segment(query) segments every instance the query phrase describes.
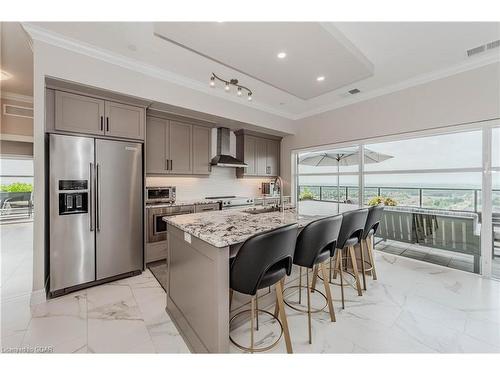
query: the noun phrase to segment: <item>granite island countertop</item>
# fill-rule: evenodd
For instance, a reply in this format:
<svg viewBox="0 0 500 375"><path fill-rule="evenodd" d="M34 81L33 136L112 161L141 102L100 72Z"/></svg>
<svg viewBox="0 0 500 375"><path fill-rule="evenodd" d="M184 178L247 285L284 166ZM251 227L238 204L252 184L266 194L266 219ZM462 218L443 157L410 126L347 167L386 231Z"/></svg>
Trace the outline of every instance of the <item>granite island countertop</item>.
<svg viewBox="0 0 500 375"><path fill-rule="evenodd" d="M262 232L278 228L293 223L297 223L302 227L315 220L329 215L305 215L297 214L296 209L288 209L283 212L273 212L256 214L252 214L245 212L246 208L240 209L234 209L182 215L168 217L164 217L163 220L177 228L214 246L220 248L241 243L253 235ZM360 208L357 206L341 208L341 212ZM335 215L334 211L331 215Z"/></svg>

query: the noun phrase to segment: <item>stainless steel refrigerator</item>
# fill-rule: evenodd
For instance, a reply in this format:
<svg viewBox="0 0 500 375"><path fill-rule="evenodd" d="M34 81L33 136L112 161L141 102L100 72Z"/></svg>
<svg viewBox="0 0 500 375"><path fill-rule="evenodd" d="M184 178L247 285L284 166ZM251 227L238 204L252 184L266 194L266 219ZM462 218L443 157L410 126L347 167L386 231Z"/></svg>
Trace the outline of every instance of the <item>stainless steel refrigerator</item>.
<svg viewBox="0 0 500 375"><path fill-rule="evenodd" d="M142 270L143 264L143 192L142 145L138 143L115 141L83 137L50 134L49 139L49 275L49 291L51 295L62 294L88 283Z"/></svg>

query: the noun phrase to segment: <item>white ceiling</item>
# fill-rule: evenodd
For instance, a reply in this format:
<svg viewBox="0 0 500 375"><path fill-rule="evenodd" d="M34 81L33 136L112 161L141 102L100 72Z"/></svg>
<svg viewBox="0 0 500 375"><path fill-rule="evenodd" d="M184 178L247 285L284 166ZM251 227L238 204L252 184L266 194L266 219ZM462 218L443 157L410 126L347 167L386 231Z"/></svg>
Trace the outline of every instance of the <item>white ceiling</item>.
<svg viewBox="0 0 500 375"><path fill-rule="evenodd" d="M319 23L311 22L307 23L281 22L264 23L248 22L243 23L229 22L160 22L155 24L155 34L236 70L304 100L310 99L371 76L373 71L373 66L358 50L331 25L328 29ZM280 52L287 53L284 58L277 58ZM319 76L325 77L321 82L316 81Z"/></svg>
<svg viewBox="0 0 500 375"><path fill-rule="evenodd" d="M145 65L163 69L192 88L206 91L212 71L225 78L235 78L254 92L254 100L250 103L243 99L244 104L294 119L321 112L357 101L500 60L500 48L468 58L465 51L500 38L500 23L443 22L435 23L370 23L365 22L343 23L283 23L202 23L195 26L196 31L182 35L178 30L185 30L187 23L164 24L163 32L176 29L176 44L154 36L155 23L96 22L64 23L34 23L36 27L42 28L60 42L65 39L85 45L87 52L94 47L102 52L137 62L138 68ZM348 49L357 62L352 71L343 72L332 62L331 51L320 53L329 40L333 50L341 44ZM361 71L360 60L366 66L373 65L373 75L367 77ZM276 55L283 48L288 54L286 59L278 61ZM352 97L346 92L355 87L362 92ZM217 32L217 40L212 40L216 28L230 30L226 33ZM250 33L251 39L240 42L236 48L233 44ZM315 82L316 75L325 75L325 82ZM330 91L337 86L364 77L358 81ZM314 96L330 84L325 92L309 99L299 98ZM228 98L234 99L234 92L229 92ZM338 77L328 76L337 72ZM349 58L349 53L343 50L344 54ZM284 28L289 32L280 33Z"/></svg>
<svg viewBox="0 0 500 375"><path fill-rule="evenodd" d="M27 35L19 23L11 22L1 22L0 27L1 53L0 51L1 60L0 65L2 70L7 71L12 77L1 82L1 86L2 92L7 92L27 96L32 96L33 90L33 55L29 44L29 40Z"/></svg>

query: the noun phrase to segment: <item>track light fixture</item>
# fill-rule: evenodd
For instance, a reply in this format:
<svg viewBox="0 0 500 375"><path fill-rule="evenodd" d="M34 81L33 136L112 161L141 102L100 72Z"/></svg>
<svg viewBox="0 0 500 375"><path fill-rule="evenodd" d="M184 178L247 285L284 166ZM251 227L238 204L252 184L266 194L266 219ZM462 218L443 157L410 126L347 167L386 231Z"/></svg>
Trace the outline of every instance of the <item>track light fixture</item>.
<svg viewBox="0 0 500 375"><path fill-rule="evenodd" d="M231 86L235 86L237 89L236 94L237 92L237 96L241 97L243 95L243 91L247 91L247 95L248 101L252 101L252 91L246 87L239 84L239 82L237 79L233 79L227 80L221 78L214 73L213 72L211 78L210 76L210 81L209 83L210 87L215 88L216 84L216 80L224 84L224 90L227 92L231 91L230 90Z"/></svg>

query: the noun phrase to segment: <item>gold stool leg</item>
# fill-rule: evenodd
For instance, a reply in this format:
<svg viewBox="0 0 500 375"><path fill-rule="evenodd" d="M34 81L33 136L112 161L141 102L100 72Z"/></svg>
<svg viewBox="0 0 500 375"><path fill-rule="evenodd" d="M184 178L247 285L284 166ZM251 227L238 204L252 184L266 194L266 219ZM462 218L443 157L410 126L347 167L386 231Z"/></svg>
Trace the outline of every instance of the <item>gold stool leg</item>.
<svg viewBox="0 0 500 375"><path fill-rule="evenodd" d="M318 276L318 267L317 265L313 267L313 277L311 287L311 293L314 293L314 288L315 290ZM308 269L307 271L309 271Z"/></svg>
<svg viewBox="0 0 500 375"><path fill-rule="evenodd" d="M359 245L360 249L361 257L360 255L361 261L361 268L363 283L363 288L366 292L367 288L366 287L366 277L365 266L364 255L363 240L361 240Z"/></svg>
<svg viewBox="0 0 500 375"><path fill-rule="evenodd" d="M319 266L321 270L323 279L324 286L327 298L328 305L331 321L334 322L336 321L335 313L334 311L332 297L330 287L330 285L327 279L326 274L325 266L322 262Z"/></svg>
<svg viewBox="0 0 500 375"><path fill-rule="evenodd" d="M333 279L336 279L337 277L337 273L339 266L339 259L340 259L337 255L335 258L335 261L333 273ZM336 254L338 255L339 252L341 252L341 249L337 249Z"/></svg>
<svg viewBox="0 0 500 375"><path fill-rule="evenodd" d="M250 319L251 323L251 331L250 333L251 337L250 352L253 353L254 351L254 326L255 306L255 298L253 295L251 298L251 315Z"/></svg>
<svg viewBox="0 0 500 375"><path fill-rule="evenodd" d="M255 297L256 313L256 317L255 315L256 321L256 329L258 332L259 328L259 317L258 308L259 310L258 305L258 292L257 292Z"/></svg>
<svg viewBox="0 0 500 375"><path fill-rule="evenodd" d="M281 323L282 323L287 351L287 353L293 353L292 347L289 330L286 315L285 308L283 298L283 290L284 280L282 279L281 281L275 284L277 299L277 304L279 307L279 311Z"/></svg>
<svg viewBox="0 0 500 375"><path fill-rule="evenodd" d="M298 303L301 304L301 298L302 282L302 268L303 267L299 266L299 296Z"/></svg>
<svg viewBox="0 0 500 375"><path fill-rule="evenodd" d="M367 238L366 242L368 250L368 254L369 260L371 264L372 268L372 274L373 280L377 280L377 278L374 260L373 253L373 244L374 236L370 236L370 238Z"/></svg>
<svg viewBox="0 0 500 375"><path fill-rule="evenodd" d="M307 293L307 304L308 324L308 328L309 344L312 344L312 336L311 317L311 312L310 297L310 293L311 291L309 285L309 272L307 272L306 275L306 279L307 287L306 285Z"/></svg>
<svg viewBox="0 0 500 375"><path fill-rule="evenodd" d="M357 290L358 292L358 296L362 296L361 282L360 282L358 269L357 267L357 263L353 246L349 246L348 249L352 265L353 271L355 277Z"/></svg>
<svg viewBox="0 0 500 375"><path fill-rule="evenodd" d="M332 280L332 265L333 265L332 261L332 257L330 257L329 260L329 281L331 284Z"/></svg>
<svg viewBox="0 0 500 375"><path fill-rule="evenodd" d="M344 288L343 283L344 285L343 278L343 249L338 249L337 252L337 262L339 265L338 269L339 271L340 276L341 292L342 305L342 309L345 309L344 290Z"/></svg>

